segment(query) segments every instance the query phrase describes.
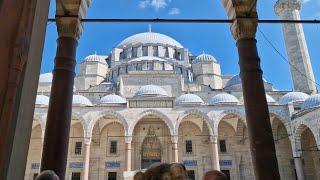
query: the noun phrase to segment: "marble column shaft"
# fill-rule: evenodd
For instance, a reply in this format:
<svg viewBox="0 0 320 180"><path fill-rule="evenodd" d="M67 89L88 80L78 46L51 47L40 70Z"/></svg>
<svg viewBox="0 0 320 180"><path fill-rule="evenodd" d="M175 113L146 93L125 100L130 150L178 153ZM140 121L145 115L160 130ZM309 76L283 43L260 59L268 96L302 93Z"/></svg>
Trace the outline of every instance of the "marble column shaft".
<svg viewBox="0 0 320 180"><path fill-rule="evenodd" d="M303 169L303 165L302 158L300 157L295 157L294 160L295 168L296 170L297 180L305 180Z"/></svg>

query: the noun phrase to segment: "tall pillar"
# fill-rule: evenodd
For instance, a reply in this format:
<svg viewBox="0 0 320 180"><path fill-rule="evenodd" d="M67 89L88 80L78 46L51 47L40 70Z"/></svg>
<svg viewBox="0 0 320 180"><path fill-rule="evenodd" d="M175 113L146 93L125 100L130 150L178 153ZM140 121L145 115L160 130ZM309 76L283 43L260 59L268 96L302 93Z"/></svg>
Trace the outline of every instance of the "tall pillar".
<svg viewBox="0 0 320 180"><path fill-rule="evenodd" d="M178 135L173 136L171 137L172 141L171 139L172 143L172 160L174 163L178 163L179 161L178 146Z"/></svg>
<svg viewBox="0 0 320 180"><path fill-rule="evenodd" d="M212 167L215 171L216 170L220 171L219 156L219 154L217 142L217 137L215 136L211 136L210 139L211 144L212 148Z"/></svg>
<svg viewBox="0 0 320 180"><path fill-rule="evenodd" d="M0 142L0 179L23 179L26 165L29 142L30 138L34 106L31 102L35 102L36 92L36 87L38 76L40 69L41 57L44 41L48 9L48 1L39 2L38 0L22 0L18 1L6 0L0 1L0 20L1 24L0 33L0 52L1 56L0 67Z"/></svg>
<svg viewBox="0 0 320 180"><path fill-rule="evenodd" d="M234 3L238 1L223 0L229 19L235 19L231 27L232 34L237 42L237 45L239 57L240 75L241 75L245 109L248 128L249 139L253 165L256 179L259 180L267 180L271 179L275 180L279 180L280 178L274 142L270 120L268 107L266 99L264 85L262 77L262 71L260 65L260 60L257 49L255 36L258 23L258 16L256 10L256 1L241 1L241 3ZM240 17L247 17L245 19Z"/></svg>
<svg viewBox="0 0 320 180"><path fill-rule="evenodd" d="M291 65L290 68L295 91L298 91L310 93L315 93L317 92L314 75L307 46L304 33L302 24L296 23L286 23L282 24L282 28L288 56ZM301 4L300 0L278 0L275 6L275 11L278 16L283 20L301 20L299 11L301 8Z"/></svg>
<svg viewBox="0 0 320 180"><path fill-rule="evenodd" d="M90 158L90 154L91 142L91 138L85 138L84 141L85 152L84 156L84 160L83 175L83 180L88 180L89 178Z"/></svg>
<svg viewBox="0 0 320 180"><path fill-rule="evenodd" d="M126 171L131 171L132 169L132 161L131 163L132 159L132 138L131 136L127 136L126 138L125 136L125 141L126 145L125 143L126 149L125 148L126 154L126 164L125 168L126 166Z"/></svg>
<svg viewBox="0 0 320 180"><path fill-rule="evenodd" d="M303 169L303 165L302 158L300 157L294 157L294 162L296 171L297 179L299 180L303 180L305 179Z"/></svg>
<svg viewBox="0 0 320 180"><path fill-rule="evenodd" d="M79 38L82 31L82 26L80 19L84 18L87 9L91 2L91 0L85 0L80 3L77 1L57 1L56 6L56 22L58 34L57 47L51 92L47 118L42 158L41 163L41 171L48 170L53 170L58 175L60 179L65 179L65 174L67 162L70 127L71 122L72 104L73 90L75 73L76 59L76 50Z"/></svg>

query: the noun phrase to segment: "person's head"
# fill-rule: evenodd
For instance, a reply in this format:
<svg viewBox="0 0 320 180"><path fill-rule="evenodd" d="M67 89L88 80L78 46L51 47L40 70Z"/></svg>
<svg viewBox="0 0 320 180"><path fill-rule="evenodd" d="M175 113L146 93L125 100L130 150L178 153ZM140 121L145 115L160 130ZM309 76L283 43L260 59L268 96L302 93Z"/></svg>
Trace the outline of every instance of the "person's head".
<svg viewBox="0 0 320 180"><path fill-rule="evenodd" d="M42 171L35 179L36 180L60 180L60 178L58 176L54 171L50 170L44 170L46 171Z"/></svg>
<svg viewBox="0 0 320 180"><path fill-rule="evenodd" d="M144 173L142 172L137 172L134 176L134 180L144 180Z"/></svg>
<svg viewBox="0 0 320 180"><path fill-rule="evenodd" d="M219 171L215 170L211 170L213 171L210 171L204 174L206 175L203 176L203 180L228 180L227 176L223 173Z"/></svg>
<svg viewBox="0 0 320 180"><path fill-rule="evenodd" d="M185 180L187 179L187 175L185 166L182 164L176 163L172 163L170 166L170 170L171 178L177 180Z"/></svg>
<svg viewBox="0 0 320 180"><path fill-rule="evenodd" d="M186 180L187 178L186 170L184 166L181 164L175 163L171 164L164 163L160 164L159 164L151 166L145 173L139 172L135 174L134 179L135 180L180 180Z"/></svg>

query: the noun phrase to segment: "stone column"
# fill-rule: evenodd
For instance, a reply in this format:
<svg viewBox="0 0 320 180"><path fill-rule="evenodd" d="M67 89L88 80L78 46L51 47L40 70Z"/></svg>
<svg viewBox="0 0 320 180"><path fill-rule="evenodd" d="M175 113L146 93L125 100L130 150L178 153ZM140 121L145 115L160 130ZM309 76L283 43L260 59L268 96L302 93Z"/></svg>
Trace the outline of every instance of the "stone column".
<svg viewBox="0 0 320 180"><path fill-rule="evenodd" d="M292 65L290 68L295 92L296 91L311 93L315 93L317 92L314 75L309 54L307 45L302 24L296 23L283 23L282 26L283 34L289 60ZM301 8L301 4L300 0L278 0L275 6L275 11L278 16L283 20L301 20L299 12Z"/></svg>
<svg viewBox="0 0 320 180"><path fill-rule="evenodd" d="M264 85L262 77L262 71L260 65L260 60L257 49L255 36L258 23L258 18L255 1L241 1L241 3L234 3L238 1L234 1L222 0L227 12L229 19L235 19L231 26L231 30L234 37L237 42L237 45L239 57L240 75L242 80L242 84L247 125L248 125L248 131L253 165L256 179L261 180L267 180L271 179L275 180L279 180L280 178L274 142L270 120L268 107L266 99Z"/></svg>
<svg viewBox="0 0 320 180"><path fill-rule="evenodd" d="M297 179L299 180L303 180L305 179L304 175L303 168L302 158L300 157L294 157L294 162L296 171Z"/></svg>
<svg viewBox="0 0 320 180"><path fill-rule="evenodd" d="M85 138L84 141L85 152L84 156L84 160L83 175L83 180L87 180L89 179L89 175L90 161L90 154L91 142L91 138Z"/></svg>
<svg viewBox="0 0 320 180"><path fill-rule="evenodd" d="M126 150L125 148L126 154L126 171L131 171L132 169L132 161L131 163L132 159L132 138L131 136L127 136L126 138L125 136L125 146Z"/></svg>
<svg viewBox="0 0 320 180"><path fill-rule="evenodd" d="M0 75L0 148L0 179L23 179L25 175L25 170L32 126L34 108L34 104L36 97L37 86L40 68L42 51L44 43L49 5L49 0L38 1L40 0L22 0L18 1L6 0L0 0L0 20L1 24L0 33L0 52L1 56Z"/></svg>
<svg viewBox="0 0 320 180"><path fill-rule="evenodd" d="M171 139L172 143L172 160L174 163L178 163L179 161L178 146L178 135L173 136L171 137L172 141Z"/></svg>
<svg viewBox="0 0 320 180"><path fill-rule="evenodd" d="M211 136L210 139L211 144L212 148L212 167L215 171L216 170L220 171L219 156L219 152L217 142L217 137L215 136Z"/></svg>

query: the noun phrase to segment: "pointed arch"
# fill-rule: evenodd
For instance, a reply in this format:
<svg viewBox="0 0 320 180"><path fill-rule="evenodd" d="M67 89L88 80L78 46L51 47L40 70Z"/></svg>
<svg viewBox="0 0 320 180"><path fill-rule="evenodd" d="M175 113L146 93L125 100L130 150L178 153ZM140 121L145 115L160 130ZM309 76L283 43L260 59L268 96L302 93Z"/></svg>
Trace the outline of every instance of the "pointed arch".
<svg viewBox="0 0 320 180"><path fill-rule="evenodd" d="M109 124L113 122L117 122L121 124L123 127L125 131L125 135L127 135L128 128L128 124L125 118L119 113L115 111L109 110L106 111L101 111L94 114L89 122L86 122L85 138L86 137L90 137L92 136L92 132L95 125L100 119L106 116L109 116L114 117L114 120L113 120L107 123ZM88 114L87 115L88 117Z"/></svg>
<svg viewBox="0 0 320 180"><path fill-rule="evenodd" d="M218 127L221 121L225 117L228 115L232 115L232 114L237 116L242 120L246 127L247 125L245 119L245 114L244 110L234 109L227 109L229 110L217 111L212 111L208 113L208 115L210 118L213 124L213 131L215 135L218 135Z"/></svg>
<svg viewBox="0 0 320 180"><path fill-rule="evenodd" d="M177 134L178 134L179 129L180 125L184 120L187 116L192 115L196 115L202 117L203 117L203 121L205 122L208 127L210 135L213 136L213 133L212 124L208 115L200 110L196 109L189 109L180 114L176 122L175 123L174 133ZM199 128L202 129L202 127Z"/></svg>
<svg viewBox="0 0 320 180"><path fill-rule="evenodd" d="M167 126L169 130L171 135L175 134L174 133L174 125L171 119L166 115L160 111L153 109L149 109L140 113L134 121L130 123L128 133L129 136L132 136L133 134L134 129L137 124L140 120L146 116L151 115L157 116L158 117L164 121Z"/></svg>

